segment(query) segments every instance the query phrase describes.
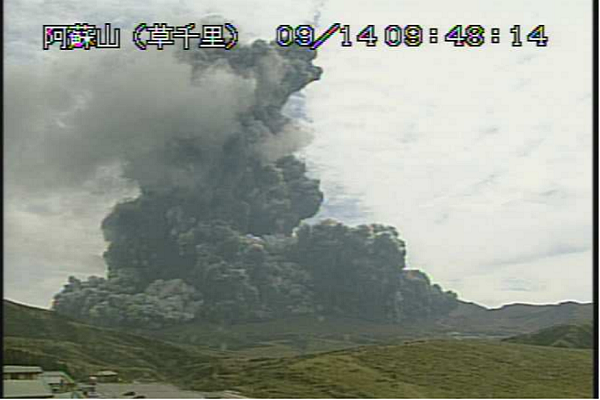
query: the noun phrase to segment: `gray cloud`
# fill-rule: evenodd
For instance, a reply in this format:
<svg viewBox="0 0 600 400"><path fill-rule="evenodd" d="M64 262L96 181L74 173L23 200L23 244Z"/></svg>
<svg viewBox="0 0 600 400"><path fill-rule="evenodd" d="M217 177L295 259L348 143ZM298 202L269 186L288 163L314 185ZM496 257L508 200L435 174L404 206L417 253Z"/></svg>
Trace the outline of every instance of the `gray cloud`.
<svg viewBox="0 0 600 400"><path fill-rule="evenodd" d="M143 6L110 2L98 7L78 8L70 1L28 3L14 0L7 7L11 23L7 28L8 61L6 65L5 108L6 233L5 262L10 271L5 282L8 296L45 306L60 284L51 289L45 284L36 291L27 291L18 277L33 274L42 267L54 281L64 280L67 275L103 274L104 267L101 255L105 247L99 226L102 219L117 202L137 195L138 182L159 181L164 170L159 164L164 161L158 158L142 163L138 161L157 153L172 138L203 138L204 147L216 147L228 138L223 133L239 130L238 115L246 112L259 101L271 101L260 79L274 79L286 67L273 51L263 64L266 74L259 75L257 70L247 70L243 76L230 70L236 65L209 60L203 74L193 74L192 64L176 50L139 52L128 41L128 35L122 34L121 50L78 52L41 51L41 24L83 21L99 24L110 22L126 31L140 22L201 23L207 9L188 2L181 2L175 7L165 8L163 2L147 2ZM283 129L278 138L264 142L265 158L295 151L310 140L310 133L304 124ZM233 8L232 17L245 15ZM253 26L259 33L265 30L263 26ZM243 35L243 42L252 39L252 35ZM257 132L265 128L256 123Z"/></svg>

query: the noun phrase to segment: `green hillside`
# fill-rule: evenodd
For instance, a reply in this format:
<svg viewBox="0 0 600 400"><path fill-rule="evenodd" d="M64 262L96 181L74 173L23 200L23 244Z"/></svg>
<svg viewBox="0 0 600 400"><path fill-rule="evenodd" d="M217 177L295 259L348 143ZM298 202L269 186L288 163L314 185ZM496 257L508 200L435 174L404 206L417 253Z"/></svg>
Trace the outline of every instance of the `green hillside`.
<svg viewBox="0 0 600 400"><path fill-rule="evenodd" d="M4 364L32 364L39 365L46 369L59 369L66 370L75 377L82 378L99 370L106 369L116 370L125 378L167 379L176 373L173 369L196 363L208 363L212 357L199 352L195 348L176 345L154 339L112 330L93 327L59 315L51 311L24 306L4 300Z"/></svg>
<svg viewBox="0 0 600 400"><path fill-rule="evenodd" d="M592 323L575 325L559 325L544 329L530 334L519 335L509 338L503 340L507 342L546 346L592 349L594 345L593 336L593 327Z"/></svg>
<svg viewBox="0 0 600 400"><path fill-rule="evenodd" d="M257 359L240 362L223 361L219 366L195 377L191 385L198 389L235 389L251 397L302 398L358 397L367 398L533 398L583 398L592 396L593 377L592 352L585 350L547 348L480 340L435 340L417 342L410 344L387 346L365 346L360 348L321 354L278 359Z"/></svg>
<svg viewBox="0 0 600 400"><path fill-rule="evenodd" d="M303 316L270 321L227 325L189 323L155 331L139 331L169 341L193 345L212 350L227 350L240 356L257 357L274 357L289 356L351 348L368 344L398 343L405 339L420 337L427 335L446 336L442 331L425 330L419 325L385 324L347 318Z"/></svg>

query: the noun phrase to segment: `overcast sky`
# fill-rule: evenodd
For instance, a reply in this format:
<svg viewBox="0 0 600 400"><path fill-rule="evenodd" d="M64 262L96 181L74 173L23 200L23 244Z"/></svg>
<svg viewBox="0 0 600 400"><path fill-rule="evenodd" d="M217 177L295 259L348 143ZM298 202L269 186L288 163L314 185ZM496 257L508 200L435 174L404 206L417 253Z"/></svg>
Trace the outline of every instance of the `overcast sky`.
<svg viewBox="0 0 600 400"><path fill-rule="evenodd" d="M132 120L85 110L89 99L109 91L126 104L149 104L144 80L153 77L164 82L159 93L179 119L194 121L194 109L185 106L202 94L187 91L188 71L172 62L172 52L137 51L130 42L131 31L139 22L198 23L208 14L221 14L238 28L241 40L273 39L277 25L311 23L322 31L336 21L350 26L354 35L366 25L374 24L381 39L373 49L361 43L341 48L339 33L322 46L314 63L324 68L322 79L309 85L289 108L290 114L305 119L315 138L302 152L314 176L321 179L326 201L318 218L335 217L349 224L379 222L396 226L407 243L409 267L425 270L433 281L458 292L461 298L494 307L513 302L552 303L567 300L592 301L592 103L591 0L561 1L376 1L351 5L345 0L304 2L290 1L106 1L92 6L76 1L9 0L5 2L5 250L5 297L46 308L69 276L103 275L101 220L117 201L136 195L136 188L119 179L110 155L58 151L71 135L89 148L84 130L102 130L117 142ZM84 22L121 27L121 49L62 52L55 48L42 52L42 25ZM439 44L425 43L417 48L385 46L382 31L389 24L438 27L442 38ZM443 40L443 33L456 24L485 26L489 40L481 48L456 48ZM510 27L521 24L523 37L533 27L545 23L549 46L543 49L525 41L522 48L511 47ZM148 134L169 127L155 122L151 113L145 114ZM501 44L489 44L490 28L501 28ZM131 79L126 71L139 70L139 79ZM78 114L91 115L92 119L77 120Z"/></svg>

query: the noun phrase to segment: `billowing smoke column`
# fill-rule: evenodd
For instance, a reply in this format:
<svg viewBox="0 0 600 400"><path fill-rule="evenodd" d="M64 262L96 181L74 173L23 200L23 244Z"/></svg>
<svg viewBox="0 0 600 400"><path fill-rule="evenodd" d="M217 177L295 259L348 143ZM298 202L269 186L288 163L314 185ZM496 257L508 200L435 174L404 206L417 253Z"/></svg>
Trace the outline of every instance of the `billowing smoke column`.
<svg viewBox="0 0 600 400"><path fill-rule="evenodd" d="M193 82L200 82L213 72L227 71L252 89L248 106L233 109L232 123L216 131L202 133L202 125L189 134L165 135L169 139L126 161L124 176L139 183L140 195L136 199L118 204L103 222L102 228L109 245L104 255L108 270L107 278L92 277L83 282L73 277L55 297L54 307L57 312L105 325L155 328L195 320L230 322L267 319L297 314L339 315L395 322L416 318L446 314L456 305L456 296L432 284L421 272L404 270L405 246L394 228L380 225L349 227L331 220L315 225L300 225L301 221L316 214L323 199L318 180L307 178L305 164L292 155L306 138L294 123L281 113L288 97L320 77L321 69L311 64L316 52L299 48L283 48L260 41L230 51L201 51L179 53L180 61L191 64Z"/></svg>

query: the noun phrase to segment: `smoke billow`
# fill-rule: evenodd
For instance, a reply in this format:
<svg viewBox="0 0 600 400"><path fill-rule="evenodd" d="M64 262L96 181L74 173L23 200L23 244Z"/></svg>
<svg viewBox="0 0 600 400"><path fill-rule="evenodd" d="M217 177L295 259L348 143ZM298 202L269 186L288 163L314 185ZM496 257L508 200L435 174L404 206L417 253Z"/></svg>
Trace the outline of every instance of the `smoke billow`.
<svg viewBox="0 0 600 400"><path fill-rule="evenodd" d="M119 164L123 177L140 188L138 197L117 204L101 225L108 245L104 257L108 270L107 278L90 277L86 282L72 277L62 291L55 296L54 308L61 313L108 325L158 327L195 320L234 321L269 319L294 314L332 314L393 321L447 313L455 304L455 295L432 285L423 273L404 271L405 245L394 228L378 225L351 228L329 220L311 227L300 222L315 215L324 199L317 180L307 177L305 164L293 155L307 142L308 132L281 112L288 98L321 76L321 69L311 64L317 53L303 48L283 48L260 40L228 51L214 50L180 51L170 69L163 69L164 63L146 66L134 82L115 77L114 83L79 92L78 119L91 112L106 116L101 120L91 118L81 136L69 132L68 113L60 123L67 133L53 141L45 161L67 166L59 156L67 149L73 166L87 160L87 169L70 171L69 181L86 179L99 165ZM147 97L151 92L144 85L162 88L165 96ZM191 78L187 85L172 74L185 74ZM127 85L129 94L114 90L120 85ZM134 63L125 68L140 67Z"/></svg>

